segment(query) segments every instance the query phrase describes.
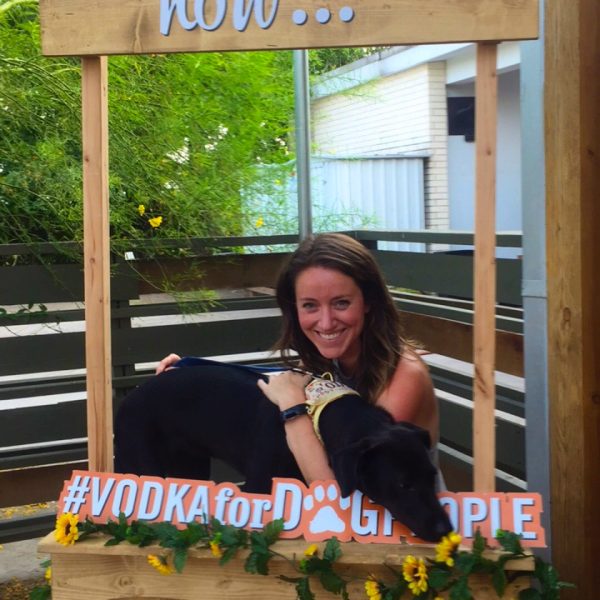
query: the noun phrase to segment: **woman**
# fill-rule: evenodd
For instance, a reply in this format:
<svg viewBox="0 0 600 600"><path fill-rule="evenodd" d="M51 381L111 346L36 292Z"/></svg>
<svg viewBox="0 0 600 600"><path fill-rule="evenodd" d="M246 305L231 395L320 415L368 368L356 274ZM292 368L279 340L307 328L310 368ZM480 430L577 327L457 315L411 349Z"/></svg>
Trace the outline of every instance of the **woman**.
<svg viewBox="0 0 600 600"><path fill-rule="evenodd" d="M302 242L279 277L276 290L277 300L283 315L282 335L274 347L282 352L285 362L293 365L289 350L298 352L302 368L315 373L331 372L336 379L355 389L368 401L388 411L395 421L407 421L428 430L434 449L439 436L438 410L432 383L427 368L414 349L402 336L398 313L378 266L369 252L363 245L346 235L331 233L312 236ZM284 422L287 442L307 483L334 478L323 447L315 433L309 416L301 414ZM304 388L311 377L292 371L287 371L257 383L264 394L283 411L305 401ZM158 364L157 373L164 372L180 358L172 353Z"/></svg>

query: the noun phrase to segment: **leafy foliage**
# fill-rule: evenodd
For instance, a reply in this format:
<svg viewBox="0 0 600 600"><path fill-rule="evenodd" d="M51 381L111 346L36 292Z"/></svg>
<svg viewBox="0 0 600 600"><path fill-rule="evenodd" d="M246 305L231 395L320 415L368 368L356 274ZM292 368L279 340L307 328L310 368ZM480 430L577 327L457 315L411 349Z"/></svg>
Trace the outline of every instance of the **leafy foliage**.
<svg viewBox="0 0 600 600"><path fill-rule="evenodd" d="M114 57L109 58L109 140L111 235L113 241L132 238L224 236L252 232L258 216L243 210L243 191L252 189L252 195L275 197L287 191L273 182L287 181L294 168L291 146L293 120L293 77L290 52L213 53ZM0 0L0 157L0 243L82 240L81 66L78 58L44 58L41 54L36 0ZM311 50L311 72L320 73L370 53L372 48ZM270 206L269 223L290 224L286 214L277 214L277 201Z"/></svg>
<svg viewBox="0 0 600 600"><path fill-rule="evenodd" d="M294 102L290 53L256 52L114 57L109 59L109 84L111 233L113 238L237 235L242 229L240 190L251 184L260 185L261 171L255 165L265 163L290 171L288 141ZM0 243L31 241L80 240L82 233L80 111L80 65L78 59L45 59L40 53L36 3L24 3L0 12L0 177ZM162 217L153 227L149 220Z"/></svg>

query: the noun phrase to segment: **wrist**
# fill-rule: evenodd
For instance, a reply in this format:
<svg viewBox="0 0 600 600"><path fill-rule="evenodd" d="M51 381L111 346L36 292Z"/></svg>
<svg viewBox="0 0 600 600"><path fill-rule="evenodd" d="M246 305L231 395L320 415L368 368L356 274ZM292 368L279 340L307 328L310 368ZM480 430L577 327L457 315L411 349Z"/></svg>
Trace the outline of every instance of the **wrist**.
<svg viewBox="0 0 600 600"><path fill-rule="evenodd" d="M296 419L301 416L306 415L308 411L308 406L305 402L301 402L303 403L296 404L288 408L284 409L280 411L280 418L282 423L285 424L291 421Z"/></svg>

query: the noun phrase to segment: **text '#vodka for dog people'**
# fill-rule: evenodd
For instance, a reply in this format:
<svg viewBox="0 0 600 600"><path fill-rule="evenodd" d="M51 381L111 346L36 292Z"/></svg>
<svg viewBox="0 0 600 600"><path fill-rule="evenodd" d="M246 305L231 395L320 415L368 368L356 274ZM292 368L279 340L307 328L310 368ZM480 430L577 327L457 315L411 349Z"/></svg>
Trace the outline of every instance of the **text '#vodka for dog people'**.
<svg viewBox="0 0 600 600"><path fill-rule="evenodd" d="M353 540L365 543L423 543L411 531L394 519L386 509L373 503L358 490L343 499L335 481L314 482L309 486L292 479L273 479L272 494L247 494L232 483L216 484L212 482L81 471L74 471L70 480L66 481L59 500L58 512L78 514L81 520L88 518L97 523L105 523L124 514L128 521L169 522L181 528L192 522L208 522L213 519L236 527L259 530L272 520L283 519L284 526L281 538L288 539L303 537L308 541L322 541L335 536L341 541ZM454 529L461 535L465 544L469 544L478 529L492 543L498 529L510 530L522 536L522 545L530 547L545 547L545 535L541 523L542 499L538 493L498 493L444 492L439 494L439 500L448 513Z"/></svg>

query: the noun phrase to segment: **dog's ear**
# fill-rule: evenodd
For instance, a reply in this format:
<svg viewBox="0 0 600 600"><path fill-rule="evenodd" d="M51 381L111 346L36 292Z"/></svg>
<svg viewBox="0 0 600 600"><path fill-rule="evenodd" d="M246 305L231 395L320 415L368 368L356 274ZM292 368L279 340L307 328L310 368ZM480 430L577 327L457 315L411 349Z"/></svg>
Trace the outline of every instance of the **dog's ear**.
<svg viewBox="0 0 600 600"><path fill-rule="evenodd" d="M359 487L359 480L360 466L368 450L379 443L371 438L367 438L350 445L330 456L331 466L333 470L341 492L342 497L348 497L355 490Z"/></svg>
<svg viewBox="0 0 600 600"><path fill-rule="evenodd" d="M341 496L345 498L349 496L357 487L357 464L355 455L345 452L339 452L334 456L332 456L332 468L336 476L336 479L340 488Z"/></svg>

